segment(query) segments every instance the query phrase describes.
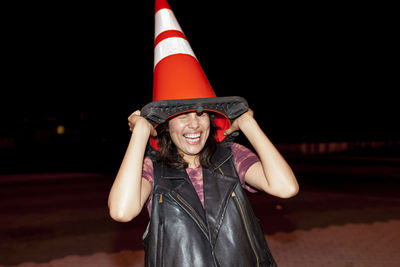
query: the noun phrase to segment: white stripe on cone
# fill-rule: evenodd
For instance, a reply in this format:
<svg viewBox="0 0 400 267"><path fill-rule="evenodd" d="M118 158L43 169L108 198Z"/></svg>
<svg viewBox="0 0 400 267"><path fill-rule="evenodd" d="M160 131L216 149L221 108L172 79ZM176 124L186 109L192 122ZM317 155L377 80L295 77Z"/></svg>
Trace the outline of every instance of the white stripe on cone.
<svg viewBox="0 0 400 267"><path fill-rule="evenodd" d="M155 15L155 38L161 33L165 31L172 30L182 31L182 30L173 13L172 10L164 8L165 9L160 9Z"/></svg>
<svg viewBox="0 0 400 267"><path fill-rule="evenodd" d="M163 40L159 42L155 48L154 55L154 69L158 63L164 58L171 55L176 54L185 54L190 55L197 59L188 41L180 37L171 37Z"/></svg>

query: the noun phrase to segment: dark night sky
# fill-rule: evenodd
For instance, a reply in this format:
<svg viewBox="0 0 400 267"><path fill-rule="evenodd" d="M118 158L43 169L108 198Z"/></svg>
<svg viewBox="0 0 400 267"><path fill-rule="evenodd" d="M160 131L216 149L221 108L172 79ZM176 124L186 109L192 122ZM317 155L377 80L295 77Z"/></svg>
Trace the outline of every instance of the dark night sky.
<svg viewBox="0 0 400 267"><path fill-rule="evenodd" d="M240 95L247 99L264 128L278 141L365 139L398 139L399 135L395 125L396 120L394 89L398 89L398 82L394 83L394 40L390 30L391 18L370 7L327 4L315 6L299 4L275 3L259 5L260 1L244 1L239 4L229 4L225 1L171 1L170 4L193 49L214 89L219 96ZM20 6L10 8L5 32L6 82L2 89L2 115L9 122L29 114L48 114L66 118L82 111L98 119L100 130L115 128L117 132L126 128L126 118L130 113L151 101L153 52L154 2L148 0L128 5L110 4L63 4Z"/></svg>

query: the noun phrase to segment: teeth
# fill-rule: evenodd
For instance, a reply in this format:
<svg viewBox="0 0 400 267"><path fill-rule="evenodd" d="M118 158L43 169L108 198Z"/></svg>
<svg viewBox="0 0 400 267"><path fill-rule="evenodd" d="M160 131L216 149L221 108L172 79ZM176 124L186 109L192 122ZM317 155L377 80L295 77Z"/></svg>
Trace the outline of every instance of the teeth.
<svg viewBox="0 0 400 267"><path fill-rule="evenodd" d="M198 138L200 137L200 133L196 134L188 134L184 135L185 138L189 138L193 139Z"/></svg>

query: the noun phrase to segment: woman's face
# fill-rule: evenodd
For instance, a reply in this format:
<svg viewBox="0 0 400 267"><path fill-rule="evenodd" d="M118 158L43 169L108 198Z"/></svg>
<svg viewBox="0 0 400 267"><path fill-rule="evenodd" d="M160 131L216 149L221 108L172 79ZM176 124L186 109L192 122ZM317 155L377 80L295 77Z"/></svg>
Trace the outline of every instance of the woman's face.
<svg viewBox="0 0 400 267"><path fill-rule="evenodd" d="M169 133L172 140L178 149L178 152L183 153L183 156L194 156L198 154L203 148L208 138L210 130L210 119L208 113L205 112L201 113L191 112L180 115L169 120Z"/></svg>

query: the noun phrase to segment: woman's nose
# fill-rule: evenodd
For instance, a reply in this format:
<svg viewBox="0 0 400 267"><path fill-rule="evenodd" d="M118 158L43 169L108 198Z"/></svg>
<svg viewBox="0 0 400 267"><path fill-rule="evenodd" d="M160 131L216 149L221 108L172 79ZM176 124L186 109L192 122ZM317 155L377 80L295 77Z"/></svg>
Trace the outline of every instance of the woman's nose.
<svg viewBox="0 0 400 267"><path fill-rule="evenodd" d="M195 129L199 127L199 119L197 115L198 114L190 114L189 119L189 127Z"/></svg>

